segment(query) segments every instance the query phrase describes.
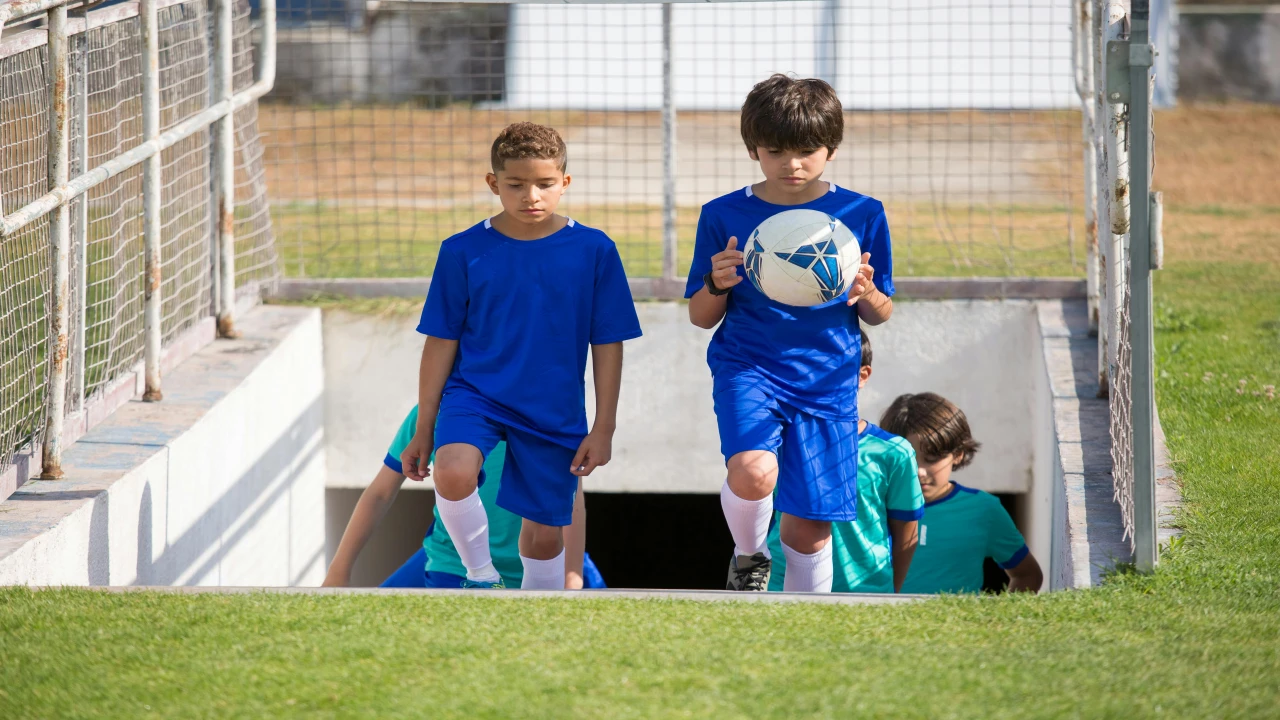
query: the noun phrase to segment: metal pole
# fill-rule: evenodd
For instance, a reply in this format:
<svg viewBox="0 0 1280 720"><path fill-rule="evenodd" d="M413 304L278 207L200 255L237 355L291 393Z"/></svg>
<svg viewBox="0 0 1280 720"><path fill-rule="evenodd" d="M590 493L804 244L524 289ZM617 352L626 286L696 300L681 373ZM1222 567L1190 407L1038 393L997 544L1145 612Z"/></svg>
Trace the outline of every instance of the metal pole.
<svg viewBox="0 0 1280 720"><path fill-rule="evenodd" d="M662 29L663 97L662 104L663 157L663 241L662 277L667 280L677 280L676 262L677 250L676 211L676 111L674 101L674 77L672 51L672 6L670 2L662 4Z"/></svg>
<svg viewBox="0 0 1280 720"><path fill-rule="evenodd" d="M212 125L212 135L215 179L217 189L216 208L219 267L219 308L217 322L219 335L225 338L233 338L239 336L234 327L235 283L234 195L234 113L229 113ZM214 48L213 85L215 102L229 100L233 94L233 0L214 0L213 44Z"/></svg>
<svg viewBox="0 0 1280 720"><path fill-rule="evenodd" d="M1086 245L1086 277L1089 332L1096 335L1099 327L1099 264L1097 210L1097 171L1096 164L1094 75L1093 68L1092 0L1079 0L1077 10L1074 14L1073 30L1077 93L1081 103L1083 152L1084 192L1084 210Z"/></svg>
<svg viewBox="0 0 1280 720"><path fill-rule="evenodd" d="M1107 303L1108 315L1106 363L1109 369L1109 377L1114 378L1114 369L1118 361L1120 329L1125 287L1125 242L1129 229L1129 169L1126 109L1124 105L1105 103L1106 122L1104 154L1107 202L1105 204L1109 229L1106 263ZM1104 66L1126 59L1109 57L1118 46L1109 42L1123 40L1126 21L1126 8L1121 2L1110 0L1104 19Z"/></svg>
<svg viewBox="0 0 1280 720"><path fill-rule="evenodd" d="M144 285L145 289L144 320L145 350L144 371L145 379L144 402L154 402L162 400L160 369L160 359L162 332L161 302L162 268L161 233L161 155L157 153L148 157L143 166L144 234L145 256ZM159 60L158 12L155 0L141 0L140 7L144 61L142 109L144 137L146 141L154 141L160 133Z"/></svg>
<svg viewBox="0 0 1280 720"><path fill-rule="evenodd" d="M1133 0L1128 64L1131 93L1130 108L1130 189L1137 200L1131 203L1130 280L1131 289L1129 309L1132 374L1133 473L1134 557L1138 571L1150 572L1157 561L1155 494L1153 346L1150 212L1151 128L1151 69L1155 53L1149 42L1149 0Z"/></svg>
<svg viewBox="0 0 1280 720"><path fill-rule="evenodd" d="M88 279L89 195L80 196L76 209L76 234L74 245L77 251L77 267L76 290L79 298L72 370L78 410L83 411L86 403L86 362L87 358L86 335L88 294ZM78 70L76 74L76 95L78 99L78 132L74 138L79 173L83 174L88 169L89 103L88 80L88 29L86 21L82 31L74 37ZM78 9L78 15L87 21L88 13L86 5Z"/></svg>
<svg viewBox="0 0 1280 720"><path fill-rule="evenodd" d="M61 460L67 379L69 300L69 205L63 201L50 216L49 234L52 253L53 279L48 310L50 315L47 358L50 364L48 410L42 452L42 479L62 478ZM48 141L48 184L51 189L68 181L68 138L69 134L67 8L63 5L48 10L48 62L52 78L50 85L51 107Z"/></svg>

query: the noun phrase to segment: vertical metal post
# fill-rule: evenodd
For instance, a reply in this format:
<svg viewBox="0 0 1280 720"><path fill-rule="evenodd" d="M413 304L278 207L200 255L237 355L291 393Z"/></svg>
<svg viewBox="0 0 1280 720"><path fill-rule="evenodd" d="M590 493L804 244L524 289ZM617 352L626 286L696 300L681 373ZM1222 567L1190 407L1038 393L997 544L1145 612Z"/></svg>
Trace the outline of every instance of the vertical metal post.
<svg viewBox="0 0 1280 720"><path fill-rule="evenodd" d="M144 162L143 171L145 274L144 334L145 338L145 380L144 401L155 402L162 399L160 368L160 359L162 332L161 293L162 273L161 230L161 153L155 153ZM141 0L140 8L143 46L143 128L145 141L153 141L160 133L159 53L158 14L156 0Z"/></svg>
<svg viewBox="0 0 1280 720"><path fill-rule="evenodd" d="M88 290L89 192L80 196L76 205L76 235L73 244L77 252L77 275L75 285L79 300L74 349L75 354L72 362L73 384L76 393L77 410L84 411L86 399L86 366L87 356L86 337ZM79 158L78 172L82 174L89 169L88 144L89 131L88 52L88 10L82 5L77 14L86 21L81 32L74 36L75 57L78 69L75 75L77 82L75 91L77 99L78 131L73 140L76 144L75 156Z"/></svg>
<svg viewBox="0 0 1280 720"><path fill-rule="evenodd" d="M64 201L50 214L49 234L52 253L53 281L47 310L50 316L47 359L50 364L48 409L42 453L42 478L53 479L62 477L61 461L67 380L69 301L69 205ZM48 186L50 190L66 184L69 178L68 159L69 110L68 105L68 74L67 7L63 5L48 10L48 62L51 74L50 122L48 136Z"/></svg>
<svg viewBox="0 0 1280 720"><path fill-rule="evenodd" d="M216 207L219 271L219 307L217 321L219 335L225 338L237 337L234 323L235 291L234 186L234 113L230 113L212 125L212 138L216 195ZM213 0L213 93L215 102L228 101L233 95L233 0Z"/></svg>
<svg viewBox="0 0 1280 720"><path fill-rule="evenodd" d="M676 261L677 253L676 208L676 113L674 99L674 76L672 50L673 43L672 30L672 3L662 3L662 56L663 78L662 119L663 143L663 243L662 276L665 280L677 280Z"/></svg>
<svg viewBox="0 0 1280 720"><path fill-rule="evenodd" d="M1109 228L1108 245L1106 252L1106 274L1108 305L1107 350L1107 368L1114 368L1118 361L1120 331L1125 285L1126 236L1129 232L1130 213L1129 170L1126 105L1105 103L1105 177L1108 183L1105 189L1107 196L1106 209ZM1104 66L1127 59L1109 57L1119 46L1110 42L1123 39L1126 22L1126 7L1120 2L1112 0L1108 3L1104 24L1103 62Z"/></svg>
<svg viewBox="0 0 1280 720"><path fill-rule="evenodd" d="M1094 93L1092 0L1078 0L1072 28L1076 86L1081 105L1082 125L1084 189L1084 211L1086 246L1086 276L1089 331L1097 334L1099 326L1099 287L1100 283L1097 212L1097 178L1095 134L1096 102Z"/></svg>
<svg viewBox="0 0 1280 720"><path fill-rule="evenodd" d="M1151 69L1155 55L1149 41L1149 0L1133 0L1128 62L1131 93L1130 108L1130 190L1136 200L1131 203L1129 336L1131 345L1132 380L1133 468L1134 556L1138 571L1149 572L1154 568L1157 558L1155 495L1153 339L1150 214L1151 128Z"/></svg>
<svg viewBox="0 0 1280 720"><path fill-rule="evenodd" d="M1107 173L1107 119L1110 113L1105 96L1104 58L1107 34L1106 21L1111 0L1089 0L1091 13L1090 39L1094 82L1093 91L1093 172L1095 183L1094 215L1098 230L1097 261L1098 303L1099 321L1097 334L1099 397L1107 397L1110 391L1109 344L1111 321L1114 309L1107 279L1111 256L1110 211L1111 180Z"/></svg>

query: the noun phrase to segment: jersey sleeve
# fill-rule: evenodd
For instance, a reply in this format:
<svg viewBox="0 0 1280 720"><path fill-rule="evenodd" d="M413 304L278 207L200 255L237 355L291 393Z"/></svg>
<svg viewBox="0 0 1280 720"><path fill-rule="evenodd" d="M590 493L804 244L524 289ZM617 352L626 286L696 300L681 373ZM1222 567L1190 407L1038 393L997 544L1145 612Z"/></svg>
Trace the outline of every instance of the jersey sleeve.
<svg viewBox="0 0 1280 720"><path fill-rule="evenodd" d="M448 340L460 340L465 325L468 305L468 287L465 268L446 244L439 252L428 293L417 330L421 334Z"/></svg>
<svg viewBox="0 0 1280 720"><path fill-rule="evenodd" d="M599 345L614 343L637 338L642 334L634 302L617 246L609 242L597 261L591 321L590 344Z"/></svg>
<svg viewBox="0 0 1280 720"><path fill-rule="evenodd" d="M888 481L887 515L890 520L917 521L924 517L924 500L917 470L917 464L914 451L908 443L901 441L895 444L896 453Z"/></svg>
<svg viewBox="0 0 1280 720"><path fill-rule="evenodd" d="M695 245L687 280L684 298L689 299L704 286L703 277L712 270L712 256L724 250L728 240L718 226L714 219L714 211L703 205L700 213L695 240ZM741 249L741 240L738 248Z"/></svg>
<svg viewBox="0 0 1280 720"><path fill-rule="evenodd" d="M408 414L399 428L390 446L384 459L384 465L398 474L404 474L400 458L403 452L416 433L418 410L416 405Z"/></svg>
<svg viewBox="0 0 1280 720"><path fill-rule="evenodd" d="M988 496L988 537L987 556L992 558L1004 569L1010 569L1021 563L1029 553L1025 540L1014 524L1013 520L994 496Z"/></svg>
<svg viewBox="0 0 1280 720"><path fill-rule="evenodd" d="M887 296L892 297L895 292L893 277L893 262L887 218L882 207L877 214L869 221L861 245L862 252L870 253L869 264L874 268L873 283L877 289Z"/></svg>

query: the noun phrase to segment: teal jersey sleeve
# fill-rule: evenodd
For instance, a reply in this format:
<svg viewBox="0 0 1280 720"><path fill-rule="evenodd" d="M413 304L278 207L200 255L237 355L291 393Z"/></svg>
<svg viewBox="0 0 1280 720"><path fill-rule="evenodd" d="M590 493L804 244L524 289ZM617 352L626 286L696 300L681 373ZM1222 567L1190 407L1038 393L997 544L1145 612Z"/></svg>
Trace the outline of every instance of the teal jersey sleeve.
<svg viewBox="0 0 1280 720"><path fill-rule="evenodd" d="M407 445L411 442L416 432L418 409L416 404L405 418L397 432L384 460L384 465L399 474L404 474L400 458Z"/></svg>
<svg viewBox="0 0 1280 720"><path fill-rule="evenodd" d="M894 446L896 452L888 480L888 491L886 501L887 516L889 520L910 521L918 521L924 517L924 500L918 474L917 463L914 450L905 439L895 437Z"/></svg>
<svg viewBox="0 0 1280 720"><path fill-rule="evenodd" d="M987 556L993 558L1003 569L1010 569L1022 562L1029 553L1025 540L1016 527L1012 519L995 496L988 495L987 510L988 522Z"/></svg>

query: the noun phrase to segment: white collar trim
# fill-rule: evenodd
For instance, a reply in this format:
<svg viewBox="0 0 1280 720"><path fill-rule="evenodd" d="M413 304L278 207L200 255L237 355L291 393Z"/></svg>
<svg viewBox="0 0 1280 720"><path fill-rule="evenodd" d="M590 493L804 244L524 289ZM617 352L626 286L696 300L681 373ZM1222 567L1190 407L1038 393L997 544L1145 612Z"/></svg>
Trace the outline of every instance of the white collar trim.
<svg viewBox="0 0 1280 720"><path fill-rule="evenodd" d="M828 181L829 189L828 194L837 192L838 186L833 182ZM754 197L754 195L751 184L744 188L745 194L748 197Z"/></svg>
<svg viewBox="0 0 1280 720"><path fill-rule="evenodd" d="M483 225L485 229L492 229L491 218L486 217L484 221ZM576 226L576 221L571 218L567 218L567 227L571 227L571 228Z"/></svg>

